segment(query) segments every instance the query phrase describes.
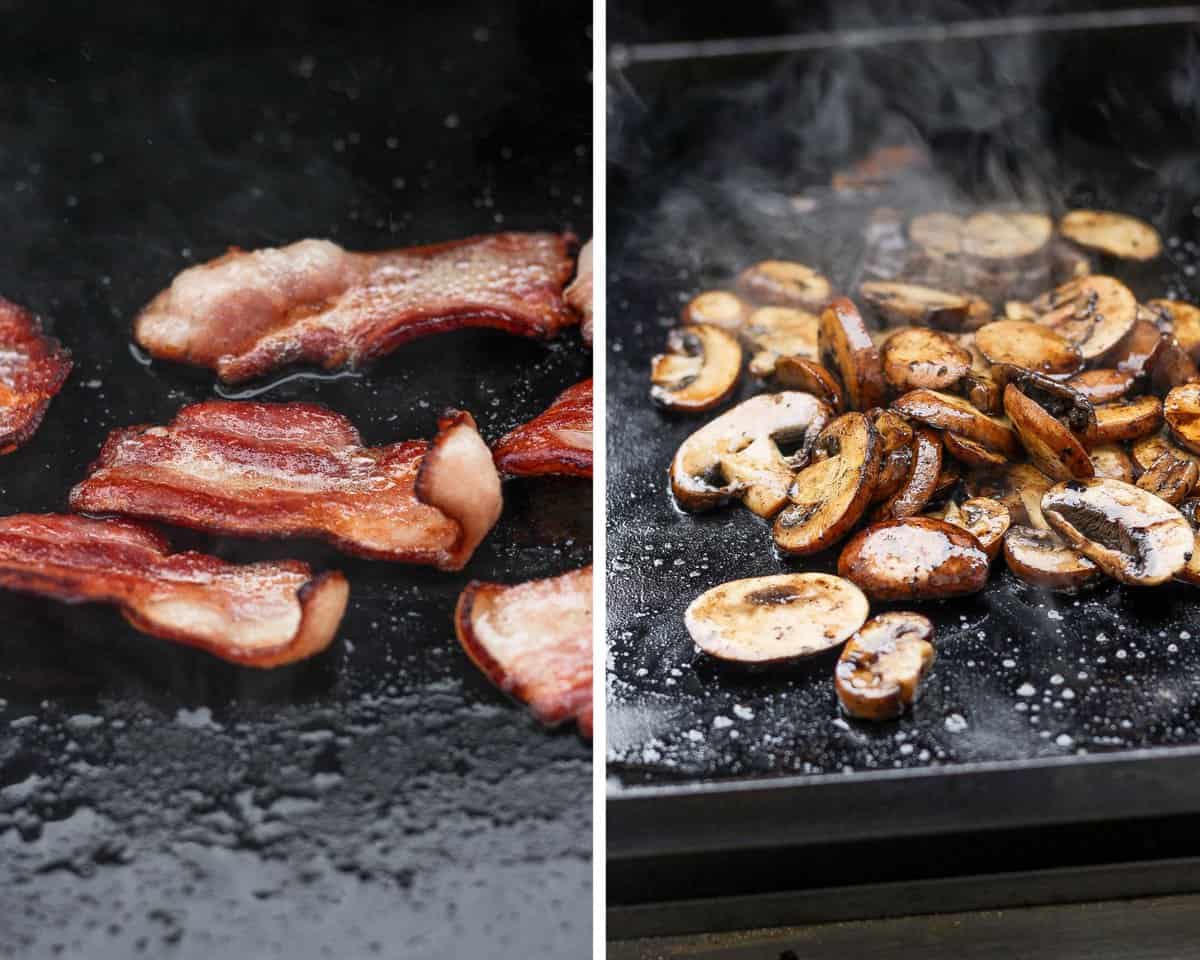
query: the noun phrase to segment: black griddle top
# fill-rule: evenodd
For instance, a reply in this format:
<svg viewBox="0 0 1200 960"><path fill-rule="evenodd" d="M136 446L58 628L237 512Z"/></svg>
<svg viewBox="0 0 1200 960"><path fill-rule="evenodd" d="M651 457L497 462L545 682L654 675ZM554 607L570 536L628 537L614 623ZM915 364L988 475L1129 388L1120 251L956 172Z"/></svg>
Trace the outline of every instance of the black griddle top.
<svg viewBox="0 0 1200 960"><path fill-rule="evenodd" d="M769 526L739 506L688 516L673 505L665 473L677 445L710 417L667 415L648 401L648 365L687 299L703 289L728 285L741 267L768 256L800 260L828 273L837 289L854 291L863 256L862 227L877 205L917 210L991 203L1034 205L1059 213L1073 205L1106 206L1145 217L1161 228L1168 251L1152 268L1124 274L1139 296L1200 297L1200 83L1194 74L1195 30L1154 31L817 52L801 57L635 65L613 77L610 146L608 440L609 678L610 849L624 854L684 847L765 845L781 821L800 832L819 800L802 800L804 778L837 785L838 802L854 804L856 777L875 772L947 773L1035 766L1053 772L1086 756L1200 743L1200 600L1193 587L1132 591L1110 583L1076 599L1037 592L998 569L983 595L919 608L936 620L938 659L911 716L884 725L849 721L839 713L832 687L833 654L790 669L751 673L718 665L697 654L683 626L682 611L696 595L726 580L793 570L835 568L837 551L804 560L784 559L773 551ZM831 172L887 143L914 143L930 150L935 170L900 189L841 197L827 187ZM867 777L861 791L880 791L871 828L830 808L803 834L902 830L904 816L921 817L916 801L887 821L887 783ZM951 784L921 794L928 829L942 813L970 829ZM757 796L776 816L755 822ZM674 803L692 791L695 805ZM757 391L747 378L740 397ZM1150 795L1171 794L1160 782Z"/></svg>
<svg viewBox="0 0 1200 960"><path fill-rule="evenodd" d="M0 593L0 957L163 957L576 956L591 945L591 745L569 731L548 734L483 678L457 647L451 617L457 594L470 577L511 582L563 572L591 559L591 485L573 480L506 481L504 517L462 574L349 559L316 544L252 543L169 532L173 542L239 560L292 556L346 572L352 585L349 612L330 652L298 666L257 673L136 633L113 611ZM139 4L112 9L104 25L40 5L5 5L5 38L0 44L0 293L36 311L75 354L75 370L32 443L0 461L0 512L59 510L111 428L169 419L181 405L216 395L210 373L140 360L129 348L134 313L181 269L224 252L324 235L356 251L424 243L507 229L591 231L590 7L535 2L519 5L460 4L435 10L362 4L230 12ZM262 394L268 400L316 399L348 415L372 445L434 434L438 411L451 404L472 411L489 441L540 411L563 389L590 374L592 359L575 332L547 345L476 330L414 342L355 378L295 378Z"/></svg>

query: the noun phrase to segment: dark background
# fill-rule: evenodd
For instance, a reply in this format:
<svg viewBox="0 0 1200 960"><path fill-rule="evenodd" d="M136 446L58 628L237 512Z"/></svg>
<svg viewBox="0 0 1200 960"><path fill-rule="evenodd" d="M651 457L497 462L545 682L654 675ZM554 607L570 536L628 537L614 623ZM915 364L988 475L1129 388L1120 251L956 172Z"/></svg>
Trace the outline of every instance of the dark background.
<svg viewBox="0 0 1200 960"><path fill-rule="evenodd" d="M561 572L590 560L591 498L586 481L509 481L504 518L462 574L350 560L316 544L255 544L172 532L172 541L236 560L293 556L347 572L351 607L331 651L307 663L260 674L137 634L112 610L0 594L0 956L163 957L572 956L590 951L591 747L572 731L547 733L478 674L455 642L451 619L455 596L470 577L514 581ZM31 443L0 461L0 511L57 511L112 427L168 419L180 406L215 394L210 373L143 361L131 351L129 328L136 311L180 270L238 245L250 248L323 235L351 249L381 249L506 229L591 231L591 5L562 3L402 5L163 5L21 4L0 1L0 294L37 312L75 354L75 371ZM412 343L356 378L297 378L266 391L266 398L320 400L349 415L371 444L433 435L438 410L453 404L473 411L489 441L537 412L592 368L576 332L547 345L474 330Z"/></svg>

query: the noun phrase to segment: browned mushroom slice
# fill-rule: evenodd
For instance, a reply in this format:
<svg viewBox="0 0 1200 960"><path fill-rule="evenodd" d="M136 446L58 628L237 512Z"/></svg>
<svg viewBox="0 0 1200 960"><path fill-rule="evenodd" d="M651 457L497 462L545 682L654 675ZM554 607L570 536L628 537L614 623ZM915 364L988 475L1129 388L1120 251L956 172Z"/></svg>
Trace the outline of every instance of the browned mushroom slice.
<svg viewBox="0 0 1200 960"><path fill-rule="evenodd" d="M1200 373L1195 362L1174 336L1163 335L1161 347L1150 360L1148 368L1153 389L1164 394L1177 387L1200 379Z"/></svg>
<svg viewBox="0 0 1200 960"><path fill-rule="evenodd" d="M958 342L972 354L972 366L967 375L960 381L959 389L972 405L985 414L994 415L1003 413L1002 398L1003 386L995 381L992 371L992 365L979 349L975 341L974 333L959 335Z"/></svg>
<svg viewBox="0 0 1200 960"><path fill-rule="evenodd" d="M1033 464L1022 463L1012 465L1002 474L971 475L968 479L967 490L970 496L976 498L985 497L998 500L1008 509L1014 523L1026 524L1043 529L1048 526L1041 512L1041 498L1054 483Z"/></svg>
<svg viewBox="0 0 1200 960"><path fill-rule="evenodd" d="M1177 457L1168 451L1163 453L1137 480L1136 485L1173 505L1179 505L1191 494L1200 478L1200 468L1194 460Z"/></svg>
<svg viewBox="0 0 1200 960"><path fill-rule="evenodd" d="M891 281L864 282L860 287L861 296L890 324L913 324L956 330L962 327L970 314L972 303L967 296L917 284Z"/></svg>
<svg viewBox="0 0 1200 960"><path fill-rule="evenodd" d="M1103 445L1088 451L1093 464L1094 476L1120 480L1131 483L1135 480L1133 465L1129 457L1121 447L1116 445Z"/></svg>
<svg viewBox="0 0 1200 960"><path fill-rule="evenodd" d="M844 411L844 401L840 383L828 370L816 362L802 357L792 356L783 356L776 359L772 380L775 385L784 389L805 391L812 394L824 402L837 414Z"/></svg>
<svg viewBox="0 0 1200 960"><path fill-rule="evenodd" d="M1038 314L1034 309L1031 304L1025 301L1015 300L1007 300L1004 305L1004 319L1032 322L1036 321Z"/></svg>
<svg viewBox="0 0 1200 960"><path fill-rule="evenodd" d="M1082 247L1123 259L1143 261L1153 259L1161 253L1162 246L1158 233L1153 227L1141 220L1127 215L1105 211L1081 209L1068 212L1060 221L1059 230L1062 235Z"/></svg>
<svg viewBox="0 0 1200 960"><path fill-rule="evenodd" d="M1140 438L1130 445L1130 455L1133 462L1139 471L1149 470L1165 452L1170 452L1176 459L1184 459L1195 460L1195 455L1179 447L1172 442L1167 432L1164 431Z"/></svg>
<svg viewBox="0 0 1200 960"><path fill-rule="evenodd" d="M1175 441L1192 452L1200 453L1200 383L1189 383L1174 388L1166 396L1163 402L1163 415L1171 435Z"/></svg>
<svg viewBox="0 0 1200 960"><path fill-rule="evenodd" d="M736 287L741 294L753 302L782 306L798 307L814 311L822 309L832 295L832 288L828 279L811 268L797 262L778 260L766 260L755 264L742 271L737 278Z"/></svg>
<svg viewBox="0 0 1200 960"><path fill-rule="evenodd" d="M749 368L755 376L764 378L772 375L779 357L793 356L815 361L818 355L818 319L816 315L800 309L784 307L763 307L755 310L751 313L742 334L753 353Z"/></svg>
<svg viewBox="0 0 1200 960"><path fill-rule="evenodd" d="M1085 449L1067 427L1047 413L1042 407L1009 384L1005 389L1004 400L1005 409L1035 465L1044 473L1054 479L1085 478L1093 476L1094 469Z"/></svg>
<svg viewBox="0 0 1200 960"><path fill-rule="evenodd" d="M1195 585L1200 585L1200 549L1193 549L1193 555L1177 576L1179 579ZM1184 501L1179 507L1180 512L1189 523L1194 533L1200 525L1200 498L1194 498Z"/></svg>
<svg viewBox="0 0 1200 960"><path fill-rule="evenodd" d="M1128 372L1115 369L1099 368L1079 373L1066 381L1067 385L1093 404L1100 404L1114 402L1124 398L1132 387L1135 380L1134 376Z"/></svg>
<svg viewBox="0 0 1200 960"><path fill-rule="evenodd" d="M858 588L841 578L825 573L799 573L758 577L724 583L703 593L690 604L685 613L685 625L694 643L707 654L722 660L750 664L778 663L811 656L840 645L867 620L868 600Z"/></svg>
<svg viewBox="0 0 1200 960"><path fill-rule="evenodd" d="M668 336L667 353L654 356L651 367L651 399L669 409L690 412L709 410L726 400L735 388L741 373L742 349L735 337L716 326L697 324L672 330Z"/></svg>
<svg viewBox="0 0 1200 960"><path fill-rule="evenodd" d="M733 293L721 290L703 292L690 300L682 310L681 317L684 324L707 324L733 331L739 330L745 323L749 312L745 304Z"/></svg>
<svg viewBox="0 0 1200 960"><path fill-rule="evenodd" d="M881 465L873 493L873 501L886 500L896 493L904 483L909 473L914 453L913 441L914 431L907 421L892 411L878 410L867 413L879 435Z"/></svg>
<svg viewBox="0 0 1200 960"><path fill-rule="evenodd" d="M962 236L964 221L960 216L947 212L931 212L914 217L910 222L908 228L909 238L931 256L954 259L962 252Z"/></svg>
<svg viewBox="0 0 1200 960"><path fill-rule="evenodd" d="M870 597L883 601L945 598L977 592L986 584L989 560L976 538L962 528L930 517L909 517L876 523L861 530L847 543L839 557L838 574L854 582Z"/></svg>
<svg viewBox="0 0 1200 960"><path fill-rule="evenodd" d="M1011 383L1017 390L1036 403L1054 418L1061 420L1073 431L1083 432L1096 424L1095 406L1081 394L1065 383L1047 376L1007 364L1000 364L992 369L996 382L1006 387Z"/></svg>
<svg viewBox="0 0 1200 960"><path fill-rule="evenodd" d="M924 423L937 429L945 430L975 441L1012 459L1020 458L1023 449L1013 429L1007 423L985 415L965 399L934 390L915 390L898 397L891 407L904 416Z"/></svg>
<svg viewBox="0 0 1200 960"><path fill-rule="evenodd" d="M1165 317L1168 330L1173 334L1182 348L1195 360L1200 360L1200 307L1182 301L1161 299L1150 300L1147 305Z"/></svg>
<svg viewBox="0 0 1200 960"><path fill-rule="evenodd" d="M1074 280L1057 288L1032 304L1040 313L1038 322L1056 331L1077 347L1084 361L1091 361L1109 351L1127 335L1137 319L1137 302L1130 290L1112 277L1097 275Z"/></svg>
<svg viewBox="0 0 1200 960"><path fill-rule="evenodd" d="M910 466L904 481L894 494L879 504L872 516L874 521L912 516L921 512L932 497L941 472L942 454L942 444L938 433L927 428L918 428L914 433Z"/></svg>
<svg viewBox="0 0 1200 960"><path fill-rule="evenodd" d="M710 509L736 497L759 516L771 517L785 505L796 462L803 462L831 415L829 408L808 393L785 392L755 396L733 408L692 434L678 449L670 470L671 488L680 506L693 512ZM789 459L779 449L779 444L798 444L799 454Z"/></svg>
<svg viewBox="0 0 1200 960"><path fill-rule="evenodd" d="M931 504L939 502L956 490L962 478L962 473L956 462L951 459L943 457L941 470L937 479L933 493L930 499Z"/></svg>
<svg viewBox="0 0 1200 960"><path fill-rule="evenodd" d="M1004 554L1008 568L1017 578L1036 587L1063 592L1075 592L1101 579L1102 571L1092 561L1073 549L1053 531L1025 526L1012 526L1004 537Z"/></svg>
<svg viewBox="0 0 1200 960"><path fill-rule="evenodd" d="M1152 586L1169 580L1184 567L1193 552L1194 536L1190 526L1177 509L1153 494L1130 484L1108 479L1068 480L1051 488L1043 497L1042 510L1051 527L1110 576L1126 584Z"/></svg>
<svg viewBox="0 0 1200 960"><path fill-rule="evenodd" d="M967 466L978 469L1001 469L1007 465L1008 461L1003 455L984 446L974 441L950 432L944 432L943 439L946 451L952 456Z"/></svg>
<svg viewBox="0 0 1200 960"><path fill-rule="evenodd" d="M1163 347L1164 341L1162 333L1154 323L1144 319L1137 319L1128 332L1103 358L1105 365L1136 378L1149 373L1156 357Z"/></svg>
<svg viewBox="0 0 1200 960"><path fill-rule="evenodd" d="M1007 507L1000 501L984 497L969 499L960 504L951 501L942 510L929 514L933 517L963 528L975 537L990 559L994 559L1000 549L1011 522L1011 515Z"/></svg>
<svg viewBox="0 0 1200 960"><path fill-rule="evenodd" d="M1155 396L1144 396L1130 400L1095 406L1096 424L1083 433L1083 442L1090 447L1136 439L1157 431L1162 422L1162 404Z"/></svg>
<svg viewBox="0 0 1200 960"><path fill-rule="evenodd" d="M998 264L1015 265L1030 262L1043 252L1053 233L1053 225L1049 218L1041 214L1021 212L984 212L973 215L964 222L962 234L962 247L964 254L977 260Z"/></svg>
<svg viewBox="0 0 1200 960"><path fill-rule="evenodd" d="M818 331L819 358L825 367L838 374L844 389L847 407L857 410L867 410L883 404L886 388L879 354L856 307L849 299L841 297L833 300L821 313Z"/></svg>
<svg viewBox="0 0 1200 960"><path fill-rule="evenodd" d="M831 422L816 440L813 463L797 473L787 493L789 504L776 518L773 531L774 540L781 550L792 555L805 555L818 552L836 543L857 523L870 503L880 466L880 444L877 432L865 415L848 412Z"/></svg>
<svg viewBox="0 0 1200 960"><path fill-rule="evenodd" d="M992 322L976 330L976 344L991 364L1010 364L1020 368L1046 374L1067 374L1079 369L1082 362L1080 352L1063 337L1044 325L1028 321L1007 319Z"/></svg>
<svg viewBox="0 0 1200 960"><path fill-rule="evenodd" d="M904 391L920 388L945 389L954 385L970 370L972 358L970 352L937 331L923 328L909 328L888 339L881 352L884 373L888 380L897 390Z"/></svg>
<svg viewBox="0 0 1200 960"><path fill-rule="evenodd" d="M842 651L835 669L835 690L841 707L848 715L864 720L887 720L900 716L916 699L919 685L934 660L933 625L927 617L911 612L886 612L871 619L852 636Z"/></svg>

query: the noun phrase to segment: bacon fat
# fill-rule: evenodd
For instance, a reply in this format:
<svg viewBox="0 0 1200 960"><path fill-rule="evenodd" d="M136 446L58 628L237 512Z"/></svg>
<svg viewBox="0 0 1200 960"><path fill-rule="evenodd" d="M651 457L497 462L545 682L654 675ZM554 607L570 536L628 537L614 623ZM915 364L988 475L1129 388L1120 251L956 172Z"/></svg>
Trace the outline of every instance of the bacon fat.
<svg viewBox="0 0 1200 960"><path fill-rule="evenodd" d="M552 474L591 477L593 459L592 436L593 423L592 382L590 378L564 391L545 412L507 434L494 445L493 452L497 466L503 473L519 476L532 476Z"/></svg>
<svg viewBox="0 0 1200 960"><path fill-rule="evenodd" d="M511 585L472 581L461 594L456 608L456 633L467 655L496 686L526 703L540 722L552 726L575 718L583 735L592 736L592 570L590 566L555 577Z"/></svg>
<svg viewBox="0 0 1200 960"><path fill-rule="evenodd" d="M300 660L323 651L332 641L345 610L349 587L341 572L314 574L305 563L290 561L237 565L197 552L171 553L167 541L143 526L123 520L102 520L70 515L25 515L0 517L0 587L51 597L71 603L98 602L116 605L134 627L153 636L198 648L242 666L269 668Z"/></svg>
<svg viewBox="0 0 1200 960"><path fill-rule="evenodd" d="M308 239L283 247L246 252L235 248L218 259L185 270L142 311L135 324L135 340L154 357L213 368L225 382L246 380L293 362L315 363L327 368L357 365L387 353L409 340L463 327L492 327L521 336L550 338L579 320L563 300L563 288L572 275L571 236L543 233L503 233L441 244L374 253L351 253L329 241Z"/></svg>
<svg viewBox="0 0 1200 960"><path fill-rule="evenodd" d="M579 256L576 276L566 291L565 297L568 303L581 317L581 332L585 343L592 344L593 324L593 284L592 261L592 242L590 239L583 247Z"/></svg>
<svg viewBox="0 0 1200 960"><path fill-rule="evenodd" d="M0 454L11 453L28 440L40 425L51 400L60 390L72 367L71 355L56 340L43 334L37 320L26 310L0 297Z"/></svg>
<svg viewBox="0 0 1200 960"><path fill-rule="evenodd" d="M345 417L316 404L209 401L183 408L168 426L134 426L112 432L87 478L70 493L73 511L152 519L211 532L262 538L313 537L329 541L345 552L374 559L429 564L448 571L462 568L499 517L502 505L500 481L489 452L469 413L452 410L439 421L439 432L432 444L421 440L374 448L364 447L356 429Z"/></svg>

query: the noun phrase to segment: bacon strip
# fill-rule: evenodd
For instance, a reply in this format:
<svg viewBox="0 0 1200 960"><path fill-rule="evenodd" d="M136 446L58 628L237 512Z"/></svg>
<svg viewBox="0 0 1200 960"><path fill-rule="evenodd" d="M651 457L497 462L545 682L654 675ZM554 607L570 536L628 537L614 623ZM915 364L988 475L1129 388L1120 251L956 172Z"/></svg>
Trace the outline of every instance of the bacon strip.
<svg viewBox="0 0 1200 960"><path fill-rule="evenodd" d="M0 454L11 453L28 440L40 425L51 400L60 390L72 367L71 355L58 341L43 334L39 323L28 311L0 297Z"/></svg>
<svg viewBox="0 0 1200 960"><path fill-rule="evenodd" d="M506 474L524 476L555 474L585 477L591 477L593 460L592 439L592 379L588 378L563 392L545 412L507 434L494 446L493 452L497 467Z"/></svg>
<svg viewBox="0 0 1200 960"><path fill-rule="evenodd" d="M456 630L460 643L473 662L496 686L526 703L541 722L552 726L574 718L585 736L592 736L592 570L590 566L555 577L511 586L472 580L461 594L456 609Z"/></svg>
<svg viewBox="0 0 1200 960"><path fill-rule="evenodd" d="M349 584L337 571L313 575L307 564L291 561L237 565L197 552L171 553L166 541L141 525L119 520L100 520L68 515L25 515L0 517L0 587L51 597L70 603L97 602L115 604L134 627L153 636L202 649L221 658L243 666L267 668L301 660L324 650L331 643L346 608Z"/></svg>
<svg viewBox="0 0 1200 960"><path fill-rule="evenodd" d="M563 288L572 275L571 237L545 233L507 233L371 254L348 252L330 241L308 239L288 246L247 252L234 248L221 258L185 270L145 308L135 322L135 340L154 357L213 368L224 381L242 381L294 362L316 363L326 368L357 365L390 352L409 340L463 327L491 327L522 336L550 338L578 320L563 301Z"/></svg>
<svg viewBox="0 0 1200 960"><path fill-rule="evenodd" d="M346 417L315 404L209 401L183 408L168 426L134 426L112 432L87 478L70 493L73 511L152 519L211 532L262 538L313 537L329 541L347 553L377 559L434 565L443 570L460 570L499 517L502 505L499 475L469 413L452 410L439 421L439 434L433 442L409 441L378 448L365 448L357 431Z"/></svg>
<svg viewBox="0 0 1200 960"><path fill-rule="evenodd" d="M579 256L576 276L566 291L565 298L570 306L582 317L581 333L586 343L592 344L593 324L593 284L592 261L592 242L590 239L582 249Z"/></svg>

